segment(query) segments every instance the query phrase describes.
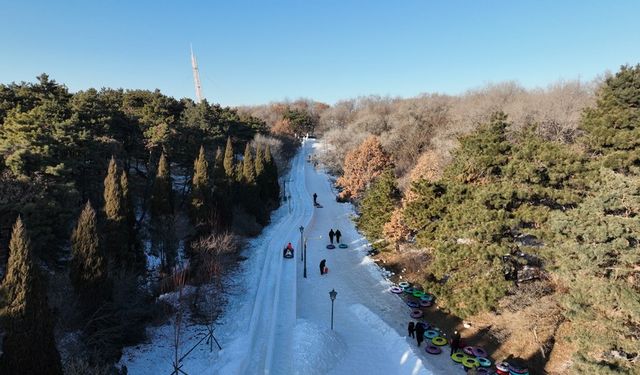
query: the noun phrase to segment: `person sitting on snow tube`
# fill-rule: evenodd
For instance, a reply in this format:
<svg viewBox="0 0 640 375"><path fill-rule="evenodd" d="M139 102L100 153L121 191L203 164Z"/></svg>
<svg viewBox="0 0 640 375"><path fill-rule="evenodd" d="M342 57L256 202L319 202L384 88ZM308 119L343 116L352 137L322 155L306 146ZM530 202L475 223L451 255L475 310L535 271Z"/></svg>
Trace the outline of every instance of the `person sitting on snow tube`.
<svg viewBox="0 0 640 375"><path fill-rule="evenodd" d="M288 258L293 258L294 254L294 250L290 241L283 251L283 257Z"/></svg>

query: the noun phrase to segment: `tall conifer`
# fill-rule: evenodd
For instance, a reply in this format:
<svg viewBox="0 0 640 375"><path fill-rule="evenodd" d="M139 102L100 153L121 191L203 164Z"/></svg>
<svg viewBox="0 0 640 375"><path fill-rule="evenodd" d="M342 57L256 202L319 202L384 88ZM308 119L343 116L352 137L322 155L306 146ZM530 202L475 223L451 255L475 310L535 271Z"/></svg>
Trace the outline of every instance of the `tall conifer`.
<svg viewBox="0 0 640 375"><path fill-rule="evenodd" d="M59 354L56 348L53 330L53 323L47 300L46 288L40 277L37 267L33 259L31 244L20 216L14 225L9 246L10 254L5 279L2 286L2 293L7 303L0 312L5 332L0 360L0 374L19 374L30 375L51 374L55 375L63 373Z"/></svg>
<svg viewBox="0 0 640 375"><path fill-rule="evenodd" d="M234 155L233 146L230 137L229 137L226 144L223 163L225 174L229 180L229 181L233 181L235 178L234 159Z"/></svg>
<svg viewBox="0 0 640 375"><path fill-rule="evenodd" d="M251 148L249 143L247 143L244 153L243 164L243 178L246 184L252 185L255 184L256 180L255 166L252 155Z"/></svg>
<svg viewBox="0 0 640 375"><path fill-rule="evenodd" d="M206 214L209 209L211 194L208 163L205 156L205 151L203 146L201 145L198 157L194 162L194 169L192 182L191 205L191 210L192 218L196 223L204 221L206 218Z"/></svg>
<svg viewBox="0 0 640 375"><path fill-rule="evenodd" d="M72 284L81 301L84 305L85 310L89 312L93 311L100 306L100 303L109 297L108 274L108 263L103 250L100 245L98 236L96 214L90 202L88 200L85 207L81 213L71 238L71 243L72 257L70 271L70 276Z"/></svg>

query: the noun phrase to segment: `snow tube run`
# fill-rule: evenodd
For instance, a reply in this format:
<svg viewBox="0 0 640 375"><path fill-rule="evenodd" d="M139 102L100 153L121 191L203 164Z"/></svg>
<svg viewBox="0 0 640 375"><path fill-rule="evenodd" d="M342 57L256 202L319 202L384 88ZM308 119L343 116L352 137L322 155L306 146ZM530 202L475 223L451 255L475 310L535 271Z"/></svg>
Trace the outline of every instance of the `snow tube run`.
<svg viewBox="0 0 640 375"><path fill-rule="evenodd" d="M462 361L463 366L467 368L474 368L479 366L479 363L477 359L476 358L468 357Z"/></svg>
<svg viewBox="0 0 640 375"><path fill-rule="evenodd" d="M483 349L479 347L472 347L472 352L473 356L478 357L487 357L488 353Z"/></svg>
<svg viewBox="0 0 640 375"><path fill-rule="evenodd" d="M394 286L390 288L390 291L395 294L399 294L403 292L403 289L397 286Z"/></svg>
<svg viewBox="0 0 640 375"><path fill-rule="evenodd" d="M404 292L408 294L412 294L414 290L412 287L406 287L402 290L404 290Z"/></svg>
<svg viewBox="0 0 640 375"><path fill-rule="evenodd" d="M443 337L440 336L432 338L432 342L433 344L439 346L443 346L447 344L447 339Z"/></svg>
<svg viewBox="0 0 640 375"><path fill-rule="evenodd" d="M339 244L338 246L339 248L344 249L348 248L348 245L344 244Z"/></svg>
<svg viewBox="0 0 640 375"><path fill-rule="evenodd" d="M335 245L331 244L330 244L325 247L328 249L334 249L336 248Z"/></svg>
<svg viewBox="0 0 640 375"><path fill-rule="evenodd" d="M436 355L441 353L442 351L443 350L439 347L432 345L427 345L425 349L425 350L427 353Z"/></svg>
<svg viewBox="0 0 640 375"><path fill-rule="evenodd" d="M468 355L471 356L475 355L473 353L473 347L469 346L467 346L463 348L463 352Z"/></svg>
<svg viewBox="0 0 640 375"><path fill-rule="evenodd" d="M454 362L458 363L462 363L463 360L469 357L463 353L461 352L457 352L453 354L452 353L451 357Z"/></svg>
<svg viewBox="0 0 640 375"><path fill-rule="evenodd" d="M432 302L434 298L433 295L424 293L420 298L422 300Z"/></svg>
<svg viewBox="0 0 640 375"><path fill-rule="evenodd" d="M414 290L413 295L413 296L417 298L421 298L424 294L424 292L419 290Z"/></svg>
<svg viewBox="0 0 640 375"><path fill-rule="evenodd" d="M410 283L406 282L400 282L398 285L399 287L404 288L408 288L410 285Z"/></svg>
<svg viewBox="0 0 640 375"><path fill-rule="evenodd" d="M411 317L414 318L421 318L423 316L423 312L420 310L413 310L410 314Z"/></svg>
<svg viewBox="0 0 640 375"><path fill-rule="evenodd" d="M492 361L485 357L478 357L476 358L478 361L480 366L485 367L490 367L492 363L490 362Z"/></svg>
<svg viewBox="0 0 640 375"><path fill-rule="evenodd" d="M428 307L432 306L432 302L430 301L419 300L421 301L419 303L420 307Z"/></svg>
<svg viewBox="0 0 640 375"><path fill-rule="evenodd" d="M430 340L434 338L439 336L439 332L434 330L428 330L424 332L424 337Z"/></svg>
<svg viewBox="0 0 640 375"><path fill-rule="evenodd" d="M417 308L419 307L419 303L415 301L407 301L406 303L409 307L413 308Z"/></svg>

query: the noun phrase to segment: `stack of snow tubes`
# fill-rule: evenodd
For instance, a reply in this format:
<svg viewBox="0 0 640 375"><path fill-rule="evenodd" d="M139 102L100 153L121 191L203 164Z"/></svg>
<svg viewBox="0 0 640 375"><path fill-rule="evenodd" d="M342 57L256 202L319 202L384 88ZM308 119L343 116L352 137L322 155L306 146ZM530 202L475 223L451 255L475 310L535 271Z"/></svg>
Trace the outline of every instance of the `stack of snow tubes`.
<svg viewBox="0 0 640 375"><path fill-rule="evenodd" d="M488 374L490 373L489 369L492 364L491 360L487 358L488 354L485 350L479 347L468 346L463 349L463 352L458 352L454 353L451 357L454 362L461 364L467 369L478 368L479 373L484 374Z"/></svg>

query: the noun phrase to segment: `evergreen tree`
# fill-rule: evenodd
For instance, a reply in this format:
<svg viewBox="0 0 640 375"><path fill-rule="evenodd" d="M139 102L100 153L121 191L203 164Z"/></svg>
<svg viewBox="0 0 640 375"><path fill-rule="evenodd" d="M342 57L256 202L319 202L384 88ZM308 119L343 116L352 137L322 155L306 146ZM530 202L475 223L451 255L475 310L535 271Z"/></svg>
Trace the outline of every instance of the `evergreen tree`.
<svg viewBox="0 0 640 375"><path fill-rule="evenodd" d="M159 217L165 215L172 215L173 211L172 182L170 172L170 167L168 161L164 152L163 152L159 160L155 181L154 181L151 199L151 210L152 216Z"/></svg>
<svg viewBox="0 0 640 375"><path fill-rule="evenodd" d="M108 220L118 222L123 222L126 217L126 211L124 206L123 208L123 197L122 186L119 177L118 169L116 161L114 157L112 157L109 163L107 175L104 181L104 198L105 206L104 210Z"/></svg>
<svg viewBox="0 0 640 375"><path fill-rule="evenodd" d="M256 181L255 164L252 155L251 148L249 143L247 143L245 148L243 162L243 179L246 184L250 185L254 185Z"/></svg>
<svg viewBox="0 0 640 375"><path fill-rule="evenodd" d="M223 163L225 174L229 181L233 181L236 176L236 171L234 168L234 154L232 142L230 137L229 137L226 144Z"/></svg>
<svg viewBox="0 0 640 375"><path fill-rule="evenodd" d="M194 162L194 169L192 182L191 201L191 214L193 222L197 224L203 222L207 219L207 214L210 210L211 191L209 173L209 167L205 155L205 151L203 146L201 146L198 157Z"/></svg>
<svg viewBox="0 0 640 375"><path fill-rule="evenodd" d="M71 247L72 257L70 269L70 279L75 290L84 306L85 311L90 313L100 307L101 303L108 299L110 295L110 288L108 278L108 263L98 237L96 215L94 210L88 200L81 213L71 238Z"/></svg>
<svg viewBox="0 0 640 375"><path fill-rule="evenodd" d="M394 173L392 169L388 169L379 176L365 193L360 205L361 216L357 220L358 227L372 242L383 237L383 227L390 219L395 207L399 201L400 193L396 185Z"/></svg>
<svg viewBox="0 0 640 375"><path fill-rule="evenodd" d="M264 155L262 149L258 143L256 146L255 171L256 177L258 180L262 176L265 170L265 164Z"/></svg>
<svg viewBox="0 0 640 375"><path fill-rule="evenodd" d="M234 176L236 184L243 184L244 182L244 162L243 160L239 160L236 165L235 168L235 172Z"/></svg>
<svg viewBox="0 0 640 375"><path fill-rule="evenodd" d="M144 252L138 241L136 233L136 222L135 209L132 195L130 191L130 186L127 172L123 171L120 178L120 182L123 198L123 203L125 207L126 217L127 247L128 253L125 255L126 263L133 266L133 269L141 270L145 268L146 262Z"/></svg>
<svg viewBox="0 0 640 375"><path fill-rule="evenodd" d="M604 165L615 170L626 172L640 173L640 63L634 67L624 66L614 76L608 77L598 91L597 96L596 106L585 110L581 127L586 131L585 142L592 150L603 156L602 161Z"/></svg>
<svg viewBox="0 0 640 375"><path fill-rule="evenodd" d="M169 163L163 151L160 158L154 183L151 200L151 204L152 246L152 250L160 256L162 270L166 272L173 266L177 252L177 240L175 234L175 220L173 210L173 193Z"/></svg>
<svg viewBox="0 0 640 375"><path fill-rule="evenodd" d="M104 181L104 199L105 203L104 210L106 216L105 231L105 248L112 266L118 268L126 265L126 258L128 251L127 216L126 207L117 165L114 157L112 157L109 164L107 175Z"/></svg>
<svg viewBox="0 0 640 375"><path fill-rule="evenodd" d="M267 143L265 150L264 158L265 162L265 182L268 187L268 192L267 196L274 201L277 202L279 201L280 193L280 188L278 178L278 170L277 165L275 161L272 156L270 147Z"/></svg>
<svg viewBox="0 0 640 375"><path fill-rule="evenodd" d="M31 244L22 221L19 216L13 228L9 249L10 253L6 276L2 285L2 295L7 304L0 309L0 314L5 332L0 359L0 374L21 374L30 375L51 374L55 375L63 373L59 354L55 345L52 317L48 306L46 289L33 258Z"/></svg>

